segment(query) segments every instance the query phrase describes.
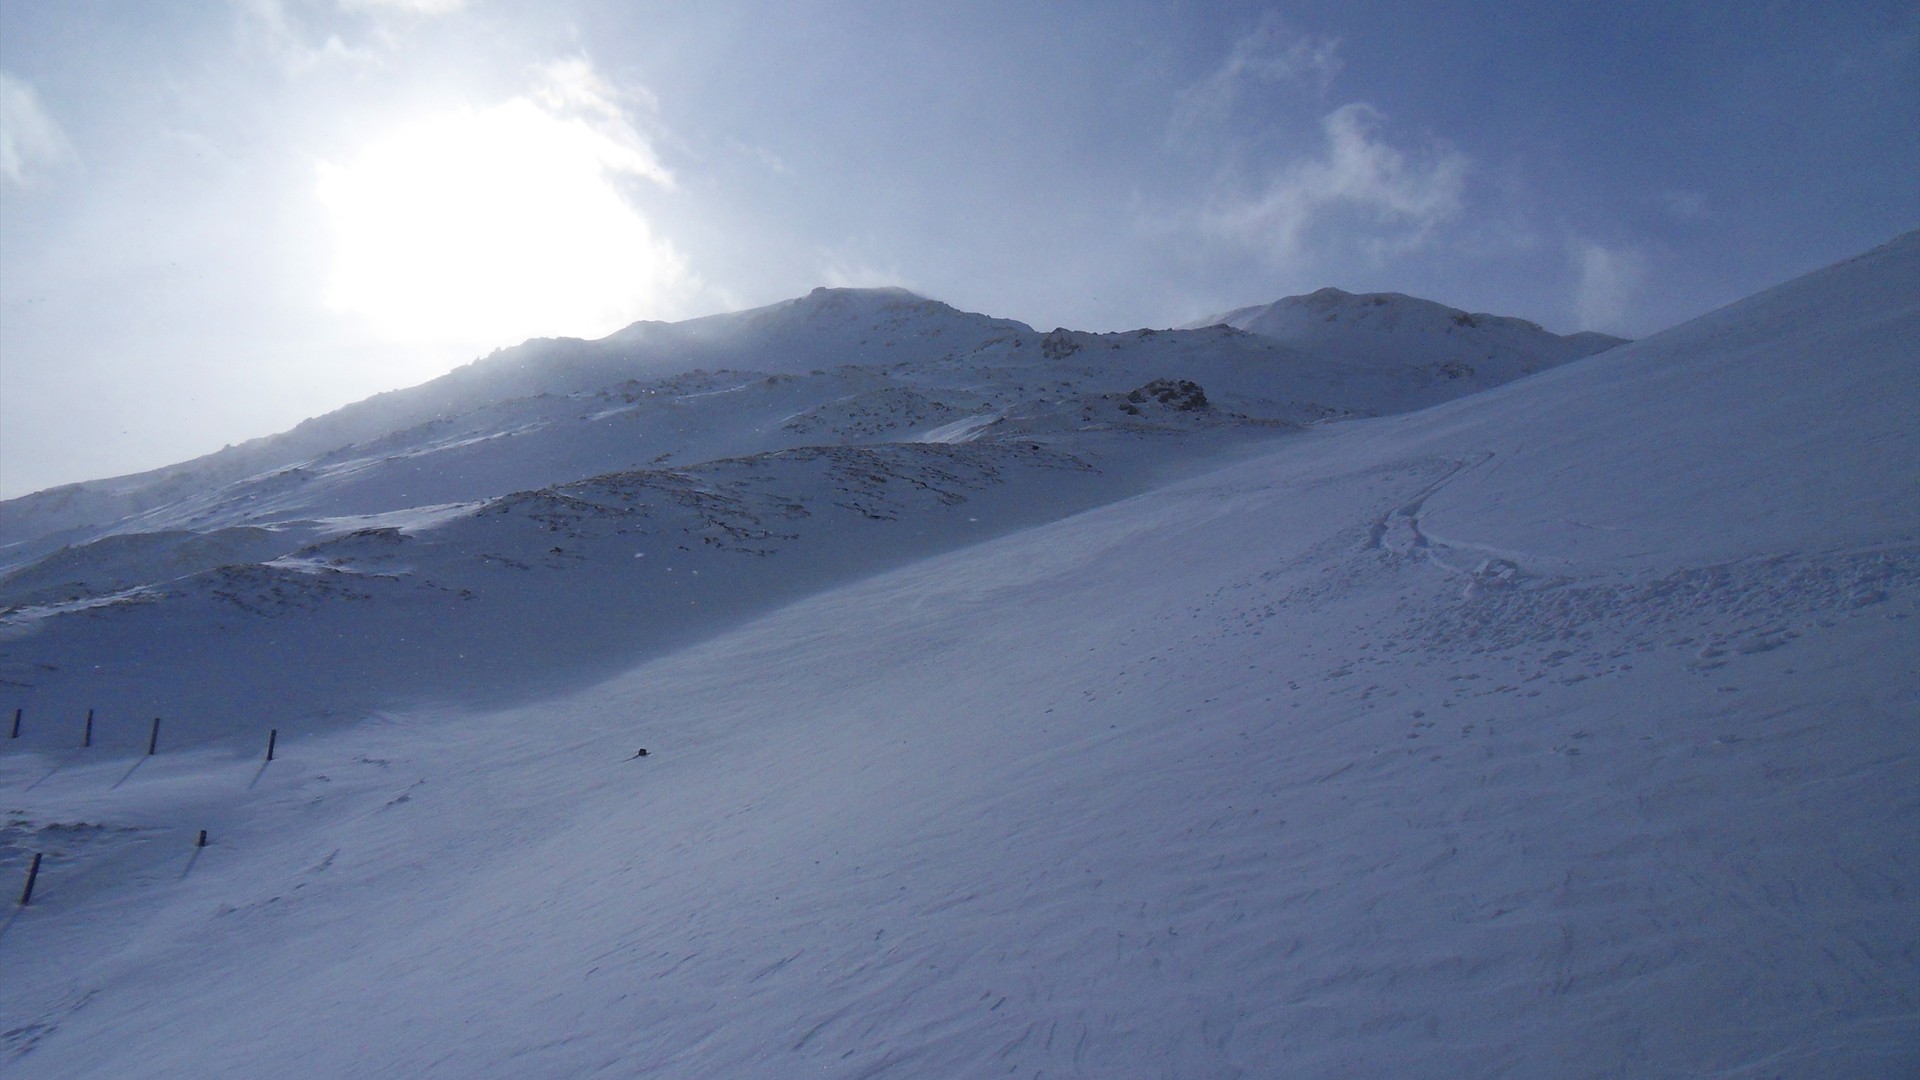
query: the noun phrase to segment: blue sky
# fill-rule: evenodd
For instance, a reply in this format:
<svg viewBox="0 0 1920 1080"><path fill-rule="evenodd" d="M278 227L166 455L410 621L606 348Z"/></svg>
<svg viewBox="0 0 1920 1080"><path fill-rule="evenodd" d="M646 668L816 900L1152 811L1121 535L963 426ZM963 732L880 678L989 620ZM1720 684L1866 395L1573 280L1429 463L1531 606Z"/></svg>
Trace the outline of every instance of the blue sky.
<svg viewBox="0 0 1920 1080"><path fill-rule="evenodd" d="M1094 330L1166 325L1319 287L1399 291L1572 329L1644 335L1920 226L1920 9L1909 3L996 3L505 3L494 0L159 0L119 2L0 0L0 495L157 466L258 436L384 389L413 384L532 334L598 336L638 318L678 318L771 302L826 284L895 284L988 314Z"/></svg>

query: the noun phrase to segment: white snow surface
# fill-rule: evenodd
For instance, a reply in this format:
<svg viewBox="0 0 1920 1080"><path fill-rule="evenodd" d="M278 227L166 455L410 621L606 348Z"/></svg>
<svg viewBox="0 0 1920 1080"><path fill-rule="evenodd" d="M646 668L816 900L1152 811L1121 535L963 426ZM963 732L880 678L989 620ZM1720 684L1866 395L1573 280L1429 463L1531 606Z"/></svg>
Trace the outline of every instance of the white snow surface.
<svg viewBox="0 0 1920 1080"><path fill-rule="evenodd" d="M1422 363L1458 377L1494 374L1504 381L1619 345L1623 340L1593 331L1558 336L1531 322L1511 317L1469 312L1398 293L1351 294L1331 286L1306 295L1285 298L1270 304L1241 308L1188 324L1192 328L1223 324L1280 341L1292 347L1338 357L1355 365L1377 367Z"/></svg>
<svg viewBox="0 0 1920 1080"><path fill-rule="evenodd" d="M995 391L954 416L916 418L900 437L990 412L1005 415L970 442L793 447L670 470L634 470L479 500L373 526L321 524L326 498L257 517L203 493L204 526L113 532L19 582L6 677L51 690L0 754L0 881L47 853L33 901L0 922L0 1068L19 1077L148 1076L1890 1077L1920 1075L1920 443L1920 234L1651 338L1422 411L1263 435L1182 415L1095 429L1081 419L1140 369L1049 410L1045 394ZM187 575L163 597L51 616L74 593L152 580L176 563ZM102 695L153 655L90 749L77 747L83 674ZM146 716L165 700L235 704L251 712L166 711L162 754L145 756ZM1277 402L1284 387L1242 382L1220 395ZM191 686L210 672L248 683L245 695ZM261 761L267 718L281 716L277 759ZM1187 349L1228 383L1234 363Z"/></svg>

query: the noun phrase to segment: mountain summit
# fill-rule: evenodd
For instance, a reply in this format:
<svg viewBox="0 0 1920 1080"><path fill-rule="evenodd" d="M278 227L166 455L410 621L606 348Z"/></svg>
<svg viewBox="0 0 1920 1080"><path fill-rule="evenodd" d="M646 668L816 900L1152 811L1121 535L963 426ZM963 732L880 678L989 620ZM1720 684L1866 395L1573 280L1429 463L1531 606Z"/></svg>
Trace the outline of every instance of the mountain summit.
<svg viewBox="0 0 1920 1080"><path fill-rule="evenodd" d="M1426 364L1447 372L1482 373L1502 382L1623 344L1623 339L1593 332L1559 336L1523 319L1467 311L1398 293L1354 294L1330 287L1263 305L1240 308L1189 324L1192 328L1221 324L1268 337L1302 350L1340 358L1358 364L1378 366Z"/></svg>

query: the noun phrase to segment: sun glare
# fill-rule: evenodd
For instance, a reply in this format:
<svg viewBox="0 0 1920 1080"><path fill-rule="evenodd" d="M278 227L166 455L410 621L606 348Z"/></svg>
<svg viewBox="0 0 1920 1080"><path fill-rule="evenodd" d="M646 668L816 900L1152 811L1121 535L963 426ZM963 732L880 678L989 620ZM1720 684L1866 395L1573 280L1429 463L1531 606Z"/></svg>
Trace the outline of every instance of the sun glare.
<svg viewBox="0 0 1920 1080"><path fill-rule="evenodd" d="M580 119L557 115L524 98L494 108L451 113L390 134L344 164L322 163L317 192L331 219L337 248L328 301L333 308L366 318L380 336L399 342L451 341L501 345L538 335L600 336L638 318L664 315L688 276L683 258L654 232L617 186L624 176L668 182L644 146L615 138Z"/></svg>

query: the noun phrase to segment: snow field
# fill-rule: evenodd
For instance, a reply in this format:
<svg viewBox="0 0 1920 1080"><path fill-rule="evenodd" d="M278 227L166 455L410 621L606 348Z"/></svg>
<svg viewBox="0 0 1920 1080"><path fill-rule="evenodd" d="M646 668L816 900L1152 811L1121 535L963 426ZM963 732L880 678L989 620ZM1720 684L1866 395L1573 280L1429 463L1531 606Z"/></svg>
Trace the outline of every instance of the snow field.
<svg viewBox="0 0 1920 1080"><path fill-rule="evenodd" d="M1577 620L1588 659L1527 680L1546 648L1448 649L1407 634L1410 614L1468 604L1444 570L1368 547L1354 528L1429 485L1430 469L1301 491L1260 462L822 596L573 698L497 713L420 714L309 740L261 776L238 836L209 848L141 957L75 979L62 1001L107 984L18 1065L107 1075L241 1075L277 1066L362 1075L828 1075L1000 1073L1092 1076L1355 1075L1872 1075L1911 1060L1913 962L1898 930L1911 888L1912 755L1900 737L1920 700L1913 678L1889 680L1917 601L1910 573L1877 605L1801 617L1792 643L1709 668L1633 621ZM1333 572L1340 593L1280 620L1260 613ZM46 921L9 927L9 952L25 942ZM224 767L233 788L257 765Z"/></svg>
<svg viewBox="0 0 1920 1080"><path fill-rule="evenodd" d="M1330 425L1274 442L1232 464L1058 519L1033 518L961 546L902 547L886 573L825 559L809 588L662 647L639 665L520 689L477 676L468 698L360 709L339 687L320 692L340 713L289 738L271 766L236 737L149 759L36 746L0 752L1 868L40 846L57 848L34 902L1 925L0 1061L18 1076L1227 1076L1880 1077L1920 1073L1920 830L1920 667L1920 454L1910 422L1920 324L1918 235L1673 331L1508 387L1407 416ZM555 663L619 621L602 584L499 567L498 602L547 613L520 641ZM551 525L551 491L512 502L501 521ZM824 550L851 552L870 515L845 507ZM316 693L285 658L258 664L263 682ZM1031 471L1023 501L1068 491L1065 471ZM469 515L423 529L414 543L491 524ZM579 513L556 545L604 541Z"/></svg>

